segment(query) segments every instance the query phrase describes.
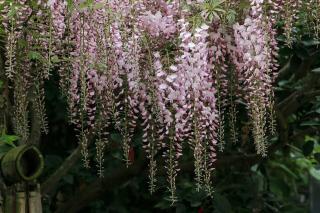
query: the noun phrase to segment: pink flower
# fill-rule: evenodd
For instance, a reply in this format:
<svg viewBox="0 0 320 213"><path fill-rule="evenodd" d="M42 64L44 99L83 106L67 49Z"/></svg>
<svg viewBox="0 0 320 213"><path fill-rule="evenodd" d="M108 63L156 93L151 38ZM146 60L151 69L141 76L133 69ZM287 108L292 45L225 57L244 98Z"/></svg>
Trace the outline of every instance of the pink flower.
<svg viewBox="0 0 320 213"><path fill-rule="evenodd" d="M154 14L150 11L145 11L139 18L140 26L144 31L148 32L151 36L155 37L164 36L167 38L171 37L176 31L176 22L174 21L174 17L171 15L162 14L159 10Z"/></svg>

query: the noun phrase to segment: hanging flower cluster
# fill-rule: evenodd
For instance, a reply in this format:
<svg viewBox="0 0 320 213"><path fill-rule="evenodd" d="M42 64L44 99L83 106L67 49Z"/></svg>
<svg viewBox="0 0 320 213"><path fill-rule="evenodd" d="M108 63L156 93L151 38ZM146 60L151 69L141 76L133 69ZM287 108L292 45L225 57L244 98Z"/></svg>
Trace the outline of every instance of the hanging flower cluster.
<svg viewBox="0 0 320 213"><path fill-rule="evenodd" d="M307 20L309 28L310 34L314 34L317 39L319 39L320 37L320 1L318 0L310 0L304 2L304 6L307 12L306 11Z"/></svg>
<svg viewBox="0 0 320 213"><path fill-rule="evenodd" d="M215 160L216 132L217 119L216 104L214 81L209 69L208 56L208 26L204 25L196 29L193 35L187 31L188 23L182 23L183 25L180 35L182 42L181 47L183 51L183 55L177 60L179 64L178 63L177 69L181 69L182 74L176 78L183 81L180 83L179 88L183 88L186 95L186 102L184 103L184 108L188 109L187 114L189 119L181 130L190 129L190 143L194 151L196 180L198 189L200 189L203 181L205 182L206 186L210 186L212 166Z"/></svg>
<svg viewBox="0 0 320 213"><path fill-rule="evenodd" d="M6 50L6 63L5 72L8 78L12 82L14 102L13 111L13 123L16 134L21 136L21 141L27 141L29 134L29 116L28 107L31 103L28 91L32 88L34 97L32 103L34 110L34 117L39 120L41 130L46 133L46 126L45 115L43 115L43 104L44 94L39 87L42 82L37 80L44 77L38 77L41 76L45 76L44 72L36 72L37 64L33 59L40 58L37 54L33 54L35 49L40 45L37 38L41 37L45 40L42 36L38 34L37 30L32 28L29 24L33 23L32 14L41 10L42 2L39 2L36 9L33 11L25 0L24 0L10 2L2 1L0 3L3 8L1 12L2 18L2 23L6 36L6 42L5 46ZM27 31L32 32L28 35ZM40 16L38 20L42 20Z"/></svg>
<svg viewBox="0 0 320 213"><path fill-rule="evenodd" d="M1 13L2 23L6 36L6 74L14 89L15 105L15 132L27 141L29 128L28 108L32 105L44 133L48 131L45 116L44 93L44 82L50 78L51 71L57 70L60 77L60 87L68 102L70 119L78 132L79 142L85 166L91 166L89 151L90 142L95 141L98 172L101 177L104 173L104 151L108 142L108 135L111 128L120 133L122 141L123 159L127 167L131 165L133 159L129 156L133 149L132 139L138 127L143 129L143 147L149 160L149 181L151 194L156 190L158 159L159 155L164 157L171 201L176 201L176 182L182 150L186 147L193 151L195 181L198 190L203 189L211 194L214 165L217 144L222 151L229 134L232 142L238 141L237 126L238 103L245 103L252 130L253 139L258 154L265 156L267 152L268 132L275 133L273 85L278 67L276 58L278 52L275 27L278 20L284 20L284 33L290 46L293 42L292 30L301 2L289 0L266 1L262 0L251 0L247 8L231 20L222 8L226 6L228 11L239 11L236 1L221 2L217 5L212 1L190 1L102 0L87 1L77 0L71 5L64 0L37 1L36 5L23 0L11 2L0 1L3 9ZM192 26L193 12L205 8L206 12L199 14L214 14L214 18L203 18L200 25ZM31 101L29 101L29 89L33 89ZM231 127L226 129L225 122Z"/></svg>
<svg viewBox="0 0 320 213"><path fill-rule="evenodd" d="M32 10L26 3L26 0L22 0L13 2L9 4L5 4L5 1L1 1L0 3L3 7L2 14L2 24L5 30L7 36L6 47L6 55L7 59L6 64L6 73L8 77L12 79L16 73L15 74L16 58L17 42L23 36L23 24L27 21L31 14Z"/></svg>
<svg viewBox="0 0 320 213"><path fill-rule="evenodd" d="M159 11L153 15L151 11L146 11L140 18L141 27L152 36L154 37L158 37L162 35L168 38L169 37L176 32L176 24L172 15L168 16L163 16L161 12Z"/></svg>
<svg viewBox="0 0 320 213"><path fill-rule="evenodd" d="M234 27L236 48L241 54L240 60L237 64L239 70L244 78L244 83L246 96L244 97L247 103L250 119L251 117L254 141L256 145L257 153L265 156L267 151L266 138L267 116L269 108L274 109L270 106L274 105L270 99L272 95L273 72L277 67L274 58L276 55L277 49L273 31L270 31L270 23L264 18L263 13L262 1L252 0L251 3L252 7L249 15L245 20L243 25L236 24Z"/></svg>
<svg viewBox="0 0 320 213"><path fill-rule="evenodd" d="M228 59L228 44L225 38L226 34L221 26L220 22L212 22L212 30L209 36L209 65L212 73L211 74L214 79L214 83L216 91L216 105L218 115L217 128L217 138L219 145L220 151L223 151L225 142L225 132L224 128L225 126L225 122L226 110L228 102L228 96L229 90L228 88L230 84L229 83L228 68L229 70Z"/></svg>
<svg viewBox="0 0 320 213"><path fill-rule="evenodd" d="M293 33L294 24L298 18L298 14L303 4L303 0L277 0L273 1L270 1L272 5L272 7L271 12L274 17L275 20L280 20L284 22L284 28L283 26L284 34L287 43L290 47L292 45L294 36Z"/></svg>

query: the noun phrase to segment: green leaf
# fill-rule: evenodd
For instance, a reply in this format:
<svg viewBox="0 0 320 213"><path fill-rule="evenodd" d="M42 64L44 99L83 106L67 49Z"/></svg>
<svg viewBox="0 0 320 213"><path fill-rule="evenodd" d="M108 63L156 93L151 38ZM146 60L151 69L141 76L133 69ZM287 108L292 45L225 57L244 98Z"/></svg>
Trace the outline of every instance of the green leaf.
<svg viewBox="0 0 320 213"><path fill-rule="evenodd" d="M320 153L315 153L314 156L315 160L319 163L320 163Z"/></svg>
<svg viewBox="0 0 320 213"><path fill-rule="evenodd" d="M309 120L311 121L306 121L300 124L302 126L320 126L320 122L315 120Z"/></svg>
<svg viewBox="0 0 320 213"><path fill-rule="evenodd" d="M312 166L312 162L306 158L298 158L296 161L296 163L299 167L303 169L307 169L309 170Z"/></svg>
<svg viewBox="0 0 320 213"><path fill-rule="evenodd" d="M29 59L34 60L40 60L42 56L41 55L39 52L34 51L30 51L28 55Z"/></svg>
<svg viewBox="0 0 320 213"><path fill-rule="evenodd" d="M315 141L308 141L303 145L302 149L303 153L305 156L309 156L313 151L315 143L313 142Z"/></svg>
<svg viewBox="0 0 320 213"><path fill-rule="evenodd" d="M309 40L305 41L302 41L302 43L303 45L308 47L311 46L315 46L320 44L320 41L316 40Z"/></svg>
<svg viewBox="0 0 320 213"><path fill-rule="evenodd" d="M312 167L309 171L311 176L318 180L319 182L320 180L320 170L315 169L317 168Z"/></svg>
<svg viewBox="0 0 320 213"><path fill-rule="evenodd" d="M170 199L170 198L167 197L163 199L154 206L156 208L162 209L162 210L170 208L172 203Z"/></svg>
<svg viewBox="0 0 320 213"><path fill-rule="evenodd" d="M279 87L287 86L286 85L290 82L287 80L283 80L278 82Z"/></svg>
<svg viewBox="0 0 320 213"><path fill-rule="evenodd" d="M298 178L296 174L292 171L284 164L276 162L271 162L271 165L276 168L280 169L287 174L292 177L296 179Z"/></svg>
<svg viewBox="0 0 320 213"><path fill-rule="evenodd" d="M222 213L231 213L233 212L232 209L231 205L228 199L224 196L218 193L215 193L214 196L213 204L216 208L217 212Z"/></svg>
<svg viewBox="0 0 320 213"><path fill-rule="evenodd" d="M112 133L111 136L111 140L115 142L121 142L122 140L121 135L117 133Z"/></svg>
<svg viewBox="0 0 320 213"><path fill-rule="evenodd" d="M319 68L313 69L312 72L319 73L320 73L320 66Z"/></svg>
<svg viewBox="0 0 320 213"><path fill-rule="evenodd" d="M60 62L60 58L59 60L58 56L55 55L51 57L51 61L52 63L56 63Z"/></svg>
<svg viewBox="0 0 320 213"><path fill-rule="evenodd" d="M306 141L312 141L316 143L317 143L317 138L312 136L306 135L304 141L308 142Z"/></svg>
<svg viewBox="0 0 320 213"><path fill-rule="evenodd" d="M5 134L1 136L0 139L0 143L3 143L8 145L12 147L16 147L17 146L13 143L18 140L19 140L19 137L14 135L5 135Z"/></svg>
<svg viewBox="0 0 320 213"><path fill-rule="evenodd" d="M176 213L185 213L187 210L186 206L183 204L179 204L181 203L177 204L176 209Z"/></svg>
<svg viewBox="0 0 320 213"><path fill-rule="evenodd" d="M105 7L105 3L103 2L99 3L95 3L94 5L94 9L97 9L95 10L100 9L101 9Z"/></svg>
<svg viewBox="0 0 320 213"><path fill-rule="evenodd" d="M278 198L282 199L286 197L290 192L291 188L288 184L290 183L284 179L286 178L276 176L272 178L270 178L270 188L271 192L275 194Z"/></svg>
<svg viewBox="0 0 320 213"><path fill-rule="evenodd" d="M79 4L79 8L82 9L92 8L93 4L93 1L91 0L87 0L85 1L84 1Z"/></svg>

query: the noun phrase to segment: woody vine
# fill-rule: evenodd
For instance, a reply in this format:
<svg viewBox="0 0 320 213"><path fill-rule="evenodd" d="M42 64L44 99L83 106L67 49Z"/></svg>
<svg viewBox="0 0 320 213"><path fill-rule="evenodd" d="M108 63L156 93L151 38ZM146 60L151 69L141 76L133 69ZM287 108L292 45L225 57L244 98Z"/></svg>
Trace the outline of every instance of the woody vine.
<svg viewBox="0 0 320 213"><path fill-rule="evenodd" d="M257 154L265 158L268 154L268 141L270 137L277 134L277 121L273 86L279 73L278 56L278 36L283 36L289 48L298 38L294 31L294 23L300 18L300 11L308 13L308 32L316 37L320 35L319 15L320 1L316 0L305 1L287 0L256 0L240 1L224 0L170 1L160 0L154 1L140 0L126 1L108 0L73 1L57 0L19 0L9 1L0 1L3 43L5 54L5 80L12 103L12 124L14 133L20 137L20 143L29 143L31 124L30 114L34 114L43 135L49 131L47 122L44 98L45 93L44 84L54 72L58 72L60 78L59 87L68 104L69 119L76 129L84 167L96 166L98 175L104 177L104 155L108 142L110 126L121 134L121 144L124 164L129 168L132 163L130 156L133 135L138 128L143 128L143 144L149 163L149 188L151 193L155 193L158 173L158 154L164 157L168 189L172 202L176 201L176 179L180 169L179 160L183 154L182 150L186 147L193 151L194 163L194 174L197 191L204 188L210 195L214 189L213 177L217 151L223 151L226 143L237 143L240 138L238 116L239 108L244 106L250 124L251 140L255 145ZM93 144L96 148L96 155L94 161L90 160L88 150ZM4 127L8 119L3 119Z"/></svg>

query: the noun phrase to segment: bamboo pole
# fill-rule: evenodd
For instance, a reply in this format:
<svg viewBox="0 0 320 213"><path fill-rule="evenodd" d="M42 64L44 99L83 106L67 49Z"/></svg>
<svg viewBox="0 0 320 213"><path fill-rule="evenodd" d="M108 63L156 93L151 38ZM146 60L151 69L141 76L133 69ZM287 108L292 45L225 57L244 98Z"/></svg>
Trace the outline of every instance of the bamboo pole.
<svg viewBox="0 0 320 213"><path fill-rule="evenodd" d="M3 196L3 192L0 192L0 213L5 213L3 212L4 208L3 210L4 204L4 202L2 194Z"/></svg>
<svg viewBox="0 0 320 213"><path fill-rule="evenodd" d="M26 213L26 192L17 192L16 195L16 213Z"/></svg>
<svg viewBox="0 0 320 213"><path fill-rule="evenodd" d="M15 195L14 193L15 191L13 187L10 187L6 192L5 196L4 209L4 213L14 213L15 211Z"/></svg>
<svg viewBox="0 0 320 213"><path fill-rule="evenodd" d="M40 189L40 185L36 183L36 179L41 173L43 169L44 163L43 157L39 150L34 146L27 145L23 145L12 149L2 157L0 162L3 178L10 187L4 187L8 189L0 189L0 213L42 213L41 193ZM4 195L5 198L3 206L1 199L1 195Z"/></svg>
<svg viewBox="0 0 320 213"><path fill-rule="evenodd" d="M42 172L44 164L43 156L37 148L33 146L23 145L12 149L7 153L4 156L1 160L1 169L5 180L12 183L16 183L22 181L32 181L36 179Z"/></svg>
<svg viewBox="0 0 320 213"><path fill-rule="evenodd" d="M28 198L29 206L29 213L42 213L42 206L41 199L40 186L38 183L35 191L33 191L29 192L29 200Z"/></svg>

